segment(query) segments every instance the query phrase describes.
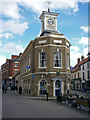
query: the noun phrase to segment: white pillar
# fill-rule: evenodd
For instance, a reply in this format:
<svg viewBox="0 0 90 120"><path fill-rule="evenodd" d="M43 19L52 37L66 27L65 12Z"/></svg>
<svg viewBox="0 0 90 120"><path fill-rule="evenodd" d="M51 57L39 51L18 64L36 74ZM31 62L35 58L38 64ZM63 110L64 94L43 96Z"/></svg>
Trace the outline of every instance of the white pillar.
<svg viewBox="0 0 90 120"><path fill-rule="evenodd" d="M55 81L53 81L53 98L55 95Z"/></svg>
<svg viewBox="0 0 90 120"><path fill-rule="evenodd" d="M38 91L37 96L39 96L39 87L40 85L38 83L38 89L37 87Z"/></svg>
<svg viewBox="0 0 90 120"><path fill-rule="evenodd" d="M61 82L61 93L64 94L64 82Z"/></svg>

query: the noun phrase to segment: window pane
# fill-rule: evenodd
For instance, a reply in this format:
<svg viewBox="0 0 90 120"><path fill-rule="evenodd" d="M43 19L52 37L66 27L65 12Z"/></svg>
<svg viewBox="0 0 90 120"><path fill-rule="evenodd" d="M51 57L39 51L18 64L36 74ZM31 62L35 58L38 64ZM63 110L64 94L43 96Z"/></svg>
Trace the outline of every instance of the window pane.
<svg viewBox="0 0 90 120"><path fill-rule="evenodd" d="M69 55L67 53L67 68L69 68Z"/></svg>
<svg viewBox="0 0 90 120"><path fill-rule="evenodd" d="M40 52L40 67L46 67L46 52Z"/></svg>
<svg viewBox="0 0 90 120"><path fill-rule="evenodd" d="M18 63L15 63L15 67L18 67Z"/></svg>
<svg viewBox="0 0 90 120"><path fill-rule="evenodd" d="M60 51L58 52L54 52L54 67L61 67L61 52Z"/></svg>

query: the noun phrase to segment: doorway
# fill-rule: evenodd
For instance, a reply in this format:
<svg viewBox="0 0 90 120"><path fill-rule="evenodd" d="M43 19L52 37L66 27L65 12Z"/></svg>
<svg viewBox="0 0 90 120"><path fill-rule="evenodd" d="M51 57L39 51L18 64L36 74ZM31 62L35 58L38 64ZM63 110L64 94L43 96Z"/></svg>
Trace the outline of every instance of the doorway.
<svg viewBox="0 0 90 120"><path fill-rule="evenodd" d="M61 84L60 80L56 80L55 83L55 96L57 96L61 91Z"/></svg>

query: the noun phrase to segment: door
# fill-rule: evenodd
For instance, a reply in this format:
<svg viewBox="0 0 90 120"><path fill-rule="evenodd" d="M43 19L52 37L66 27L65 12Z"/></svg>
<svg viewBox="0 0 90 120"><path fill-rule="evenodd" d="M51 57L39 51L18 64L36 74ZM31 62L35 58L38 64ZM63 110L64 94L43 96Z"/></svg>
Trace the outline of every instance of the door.
<svg viewBox="0 0 90 120"><path fill-rule="evenodd" d="M57 96L61 91L61 84L60 80L56 80L55 83L55 96Z"/></svg>

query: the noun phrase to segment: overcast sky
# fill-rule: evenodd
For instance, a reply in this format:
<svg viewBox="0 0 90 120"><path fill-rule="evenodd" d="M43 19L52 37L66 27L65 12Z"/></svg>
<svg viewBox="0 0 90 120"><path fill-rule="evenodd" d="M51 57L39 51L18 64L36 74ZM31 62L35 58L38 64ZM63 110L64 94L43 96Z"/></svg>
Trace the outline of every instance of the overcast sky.
<svg viewBox="0 0 90 120"><path fill-rule="evenodd" d="M41 28L41 23L39 19L39 17L42 11L45 10L47 11L48 7L47 0L1 0L0 5L0 65L4 63L7 58L9 59L10 58L12 54L19 54L19 53L24 51L24 50L31 40L33 40L40 34ZM57 19L57 26L58 32L64 34L64 36L68 38L71 44L70 52L71 66L74 66L77 62L77 58L84 54L85 58L87 57L88 49L88 1L90 0L49 0L51 3L50 8L52 13L53 12L58 12L59 14L58 18Z"/></svg>

